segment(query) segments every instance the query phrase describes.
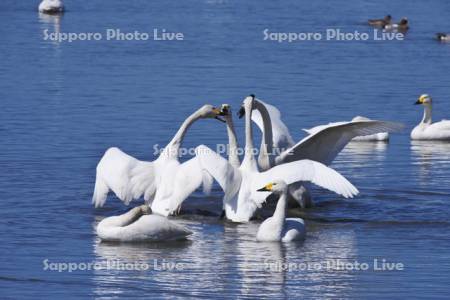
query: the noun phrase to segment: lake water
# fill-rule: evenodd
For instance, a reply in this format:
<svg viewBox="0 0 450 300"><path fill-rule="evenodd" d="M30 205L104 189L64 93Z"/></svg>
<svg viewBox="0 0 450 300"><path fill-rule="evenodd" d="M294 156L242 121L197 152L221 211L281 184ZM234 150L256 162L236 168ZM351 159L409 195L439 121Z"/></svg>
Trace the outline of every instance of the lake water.
<svg viewBox="0 0 450 300"><path fill-rule="evenodd" d="M449 1L343 1L321 2L288 0L283 2L264 0L256 2L218 0L194 1L66 1L67 12L62 18L41 16L35 11L39 1L2 0L0 4L0 104L0 178L1 204L0 283L2 298L153 298L205 298L266 297L289 298L361 298L448 297L450 264L450 143L410 143L409 132L422 118L422 108L412 105L421 93L428 93L434 98L434 119L449 118L449 92L450 46L432 40L436 31L450 32ZM229 224L219 220L222 193L216 185L210 197L195 192L185 203L186 214L175 219L196 232L187 242L144 245L121 245L100 243L93 229L103 217L122 213L128 209L112 195L103 209L93 209L90 200L94 185L96 164L108 147L115 146L140 159L153 159L153 145L165 146L186 116L205 103L228 103L237 108L244 97L250 93L278 107L296 141L303 136L301 129L333 121L348 120L357 115L402 122L407 126L404 131L391 137L390 143L353 143L344 150L332 165L358 187L361 193L356 199L346 200L324 190L314 189L316 206L303 213L308 229L306 241L287 245L256 243L255 236L260 220L242 225ZM328 28L338 28L345 32L373 32L364 23L368 18L381 17L388 13L397 19L407 15L412 26L404 41L311 41L284 43L263 40L263 30L274 32L323 32ZM43 39L44 32L104 32L108 28L118 28L125 32L153 32L154 28L184 33L184 41L98 41L56 42ZM204 144L212 147L227 140L225 127L216 120L199 121L190 129L185 141L186 148ZM45 259L50 263L101 263L107 261L148 264L149 269L124 270L103 268L59 272L45 269ZM339 261L367 263L369 270L356 270L314 267L305 271L304 264L325 264ZM403 270L389 271L374 270L374 259L403 264ZM290 263L288 270L273 269L277 263ZM244 122L236 120L241 142ZM158 270L170 264L177 264L174 270Z"/></svg>

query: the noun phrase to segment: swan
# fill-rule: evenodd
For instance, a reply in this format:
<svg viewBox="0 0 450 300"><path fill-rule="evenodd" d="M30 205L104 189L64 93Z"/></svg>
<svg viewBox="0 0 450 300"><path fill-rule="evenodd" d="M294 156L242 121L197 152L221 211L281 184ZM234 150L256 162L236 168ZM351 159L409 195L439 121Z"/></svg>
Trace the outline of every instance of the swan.
<svg viewBox="0 0 450 300"><path fill-rule="evenodd" d="M359 193L357 189L341 175L332 169L327 167L320 163L309 160L301 160L277 166L263 172L259 171L254 155L251 116L255 98L250 96L245 98L243 106L245 111L245 152L243 160L239 167L233 166L225 159L206 146L202 145L198 146L195 151L200 163L201 167L209 173L219 184L225 193L223 200L223 204L226 218L234 222L248 222L260 204L264 202L267 194L256 192L258 186L273 179L282 178L289 184L300 181L309 181L315 184L335 192L347 198L350 198Z"/></svg>
<svg viewBox="0 0 450 300"><path fill-rule="evenodd" d="M280 241L285 242L290 242L296 240L304 240L306 232L304 220L300 218L286 218L286 209L287 203L288 185L282 180L278 180L267 184L263 187L257 190L260 192L266 192L268 191L280 196L279 197L275 210L272 217L266 219L259 227L256 237L257 241L266 242L276 242Z"/></svg>
<svg viewBox="0 0 450 300"><path fill-rule="evenodd" d="M224 121L220 117L220 110L210 105L204 105L185 120L175 135L156 160L149 162L138 160L115 147L109 148L103 156L97 166L95 186L92 201L96 208L103 206L111 189L127 206L133 200L144 196L144 200L151 205L152 212L165 216L172 214L177 210L182 202L203 183L204 190L208 190L212 184L212 179L207 172L203 172L196 157L180 164L178 155L181 144L188 128L197 120L205 118L214 118Z"/></svg>
<svg viewBox="0 0 450 300"><path fill-rule="evenodd" d="M387 132L381 132L370 135L360 136L353 137L352 141L388 141L389 139L389 133ZM347 122L332 122L334 123L330 123L327 125L319 125L309 129L302 129L309 134L314 134L325 128L330 125L337 125L344 124ZM365 117L359 116L357 116L352 119L352 122L365 121L373 121L370 119Z"/></svg>
<svg viewBox="0 0 450 300"><path fill-rule="evenodd" d="M382 132L400 131L403 127L402 124L390 122L371 120L362 120L347 122L339 122L321 126L313 133L296 143L294 143L287 127L281 119L281 113L273 106L257 98L252 94L255 104L253 108L255 112L252 116L252 121L256 123L262 133L261 149L258 158L258 163L261 170L267 170L274 166L303 159L308 159L316 161L329 166L335 158L348 143L355 137L360 136L370 135ZM288 195L289 203L297 203L302 208L307 207L312 205L312 200L306 184L298 182L290 186ZM241 117L245 114L242 108L239 114Z"/></svg>
<svg viewBox="0 0 450 300"><path fill-rule="evenodd" d="M419 98L415 103L417 105L424 105L424 113L422 121L412 130L411 135L411 139L416 140L450 140L450 120L443 120L439 122L432 123L432 100L430 96L426 94L422 94Z"/></svg>
<svg viewBox="0 0 450 300"><path fill-rule="evenodd" d="M62 13L64 10L64 6L62 1L60 0L43 0L40 4L38 8L38 9L40 13L51 14L55 14Z"/></svg>
<svg viewBox="0 0 450 300"><path fill-rule="evenodd" d="M392 19L391 15L387 15L382 19L370 19L368 20L368 24L375 27L382 27L386 25L391 24L392 20Z"/></svg>
<svg viewBox="0 0 450 300"><path fill-rule="evenodd" d="M96 230L98 235L102 241L134 242L157 241L170 241L184 239L193 233L190 230L169 220L165 217L153 214L148 214L150 210L146 204L132 209L124 214L117 216L108 217L102 220L98 225Z"/></svg>

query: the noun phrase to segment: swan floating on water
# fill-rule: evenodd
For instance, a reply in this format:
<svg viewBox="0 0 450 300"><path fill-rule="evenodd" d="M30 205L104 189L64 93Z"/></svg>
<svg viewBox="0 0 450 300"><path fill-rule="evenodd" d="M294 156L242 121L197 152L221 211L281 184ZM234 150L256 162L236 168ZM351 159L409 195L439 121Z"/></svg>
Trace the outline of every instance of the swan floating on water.
<svg viewBox="0 0 450 300"><path fill-rule="evenodd" d="M97 233L102 241L131 242L160 241L169 241L185 239L188 236L192 234L192 231L183 226L177 224L160 215L152 214L147 214L151 211L147 205L140 205L123 214L118 216L107 217L100 222L97 227Z"/></svg>
<svg viewBox="0 0 450 300"><path fill-rule="evenodd" d="M424 105L424 113L422 121L412 130L411 135L411 139L416 140L450 140L450 120L443 120L439 122L432 123L432 100L430 96L426 94L422 94L419 98L415 103L417 105Z"/></svg>
<svg viewBox="0 0 450 300"><path fill-rule="evenodd" d="M260 204L265 201L267 194L256 192L257 189L265 183L275 179L282 178L289 184L301 181L308 181L342 195L348 199L359 193L357 189L341 175L332 169L327 167L321 163L309 160L301 160L283 164L269 169L263 172L259 171L254 155L251 117L254 103L254 97L250 96L245 98L243 105L245 113L245 140L246 138L244 159L239 167L233 166L232 164L209 148L203 145L196 147L196 156L199 160L202 167L205 170L217 181L225 193L223 200L224 205L225 215L229 220L236 222L248 222Z"/></svg>
<svg viewBox="0 0 450 300"><path fill-rule="evenodd" d="M38 8L38 9L40 13L49 14L55 14L62 13L64 10L64 6L62 1L60 0L43 0L40 4Z"/></svg>
<svg viewBox="0 0 450 300"><path fill-rule="evenodd" d="M261 188L256 191L262 192L269 191L279 196L279 198L273 216L266 219L259 227L256 237L257 241L268 242L274 242L278 241L287 242L304 239L306 232L304 220L300 218L286 218L286 210L287 202L288 186L284 181L280 180L269 183L262 188Z"/></svg>
<svg viewBox="0 0 450 300"><path fill-rule="evenodd" d="M173 138L156 160L149 162L138 160L114 147L107 150L97 166L96 181L92 201L97 208L103 206L110 190L114 192L118 198L128 205L130 201L144 196L144 200L151 205L152 211L164 216L172 214L177 211L183 201L203 183L204 190L208 191L211 187L213 179L207 172L202 171L197 158L195 157L183 163L179 163L179 150L188 128L197 120L205 118L215 118L223 121L220 117L220 110L210 105L204 105L185 120Z"/></svg>

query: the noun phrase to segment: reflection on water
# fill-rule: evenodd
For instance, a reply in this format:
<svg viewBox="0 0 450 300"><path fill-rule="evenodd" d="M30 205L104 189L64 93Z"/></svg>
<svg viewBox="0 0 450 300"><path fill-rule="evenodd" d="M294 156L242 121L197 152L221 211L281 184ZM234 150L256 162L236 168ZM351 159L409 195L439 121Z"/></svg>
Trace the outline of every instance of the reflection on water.
<svg viewBox="0 0 450 300"><path fill-rule="evenodd" d="M213 296L218 293L224 295L235 294L279 297L294 296L297 289L302 289L302 294L321 295L325 292L335 297L345 297L351 290L353 273L349 271L334 268L336 261L349 262L356 258L355 239L353 231L336 228L312 226L307 239L303 242L286 244L276 243L261 243L254 240L260 223L254 222L239 225L220 222L213 218L206 221L208 230L196 222L181 220L184 224L194 230L194 234L188 241L172 243L135 244L101 243L97 239L93 239L93 249L96 262L100 263L108 260L123 264L127 263L140 265L146 264L151 267L147 270L116 270L98 269L94 271L94 285L93 294L99 296L124 294L129 288L138 288L144 290L157 289L161 295L170 292L182 295L187 287L191 295ZM165 265L176 264L181 268L173 270L163 270ZM130 282L136 282L138 286L130 286Z"/></svg>
<svg viewBox="0 0 450 300"><path fill-rule="evenodd" d="M411 141L411 146L410 146L412 158L412 164L418 166L419 170L418 174L420 179L419 184L422 185L427 186L431 177L444 177L443 179L447 177L446 167L450 166L450 143L442 141Z"/></svg>

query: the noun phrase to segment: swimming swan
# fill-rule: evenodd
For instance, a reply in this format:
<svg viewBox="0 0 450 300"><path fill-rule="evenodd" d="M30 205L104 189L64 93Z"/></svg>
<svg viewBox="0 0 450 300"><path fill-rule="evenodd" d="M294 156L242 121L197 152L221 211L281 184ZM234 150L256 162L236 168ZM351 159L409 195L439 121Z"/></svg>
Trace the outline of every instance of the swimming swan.
<svg viewBox="0 0 450 300"><path fill-rule="evenodd" d="M254 156L251 116L254 102L254 97L250 96L245 98L243 106L245 111L245 137L246 139L244 159L239 167L233 166L225 159L204 145L196 147L196 157L198 158L203 169L210 173L219 184L225 193L223 200L225 215L228 219L237 222L248 222L258 207L258 204L264 202L267 194L256 192L257 188L261 186L265 183L278 178L282 178L289 184L300 181L309 181L315 184L335 192L347 198L351 198L358 193L358 190L340 174L320 163L309 160L302 160L274 167L264 172L259 172L257 164Z"/></svg>
<svg viewBox="0 0 450 300"><path fill-rule="evenodd" d="M193 233L190 230L169 220L165 217L159 215L149 214L150 209L146 204L132 209L128 212L118 216L107 217L100 222L97 227L97 233L102 241L134 242L157 241L170 241L184 239Z"/></svg>
<svg viewBox="0 0 450 300"><path fill-rule="evenodd" d="M203 172L196 157L183 163L179 162L178 156L180 147L187 130L195 121L204 118L214 118L219 119L220 110L210 105L204 105L185 120L173 138L156 160L149 162L138 160L114 147L107 150L97 166L97 174L92 202L97 207L103 207L110 189L127 205L133 200L144 196L144 200L150 204L153 212L166 216L175 212L183 201L203 183L204 189L208 190L212 184L212 178L207 172Z"/></svg>
<svg viewBox="0 0 450 300"><path fill-rule="evenodd" d="M257 190L260 192L269 191L280 196L279 197L273 216L266 219L259 227L256 237L257 241L268 242L278 242L276 241L288 242L296 240L301 240L305 238L306 231L305 227L304 220L300 218L286 218L286 210L287 202L288 186L283 180L278 180L267 184L263 187Z"/></svg>
<svg viewBox="0 0 450 300"><path fill-rule="evenodd" d="M412 130L411 135L411 139L416 140L450 140L450 120L443 120L439 122L432 123L432 100L430 96L426 94L422 94L419 98L415 103L417 105L424 105L424 113L422 121Z"/></svg>
<svg viewBox="0 0 450 300"><path fill-rule="evenodd" d="M64 6L62 1L60 0L43 0L40 4L38 8L38 9L40 13L51 14L55 14L62 13L64 10Z"/></svg>
<svg viewBox="0 0 450 300"><path fill-rule="evenodd" d="M352 141L388 141L389 139L389 133L387 132L380 132L375 134L362 136L357 136L352 139ZM330 125L337 125L344 124L347 122L334 122L327 125L319 125L309 129L302 129L309 134L314 134L325 128ZM371 121L371 119L365 117L359 116L357 116L352 119L352 122L363 121Z"/></svg>

